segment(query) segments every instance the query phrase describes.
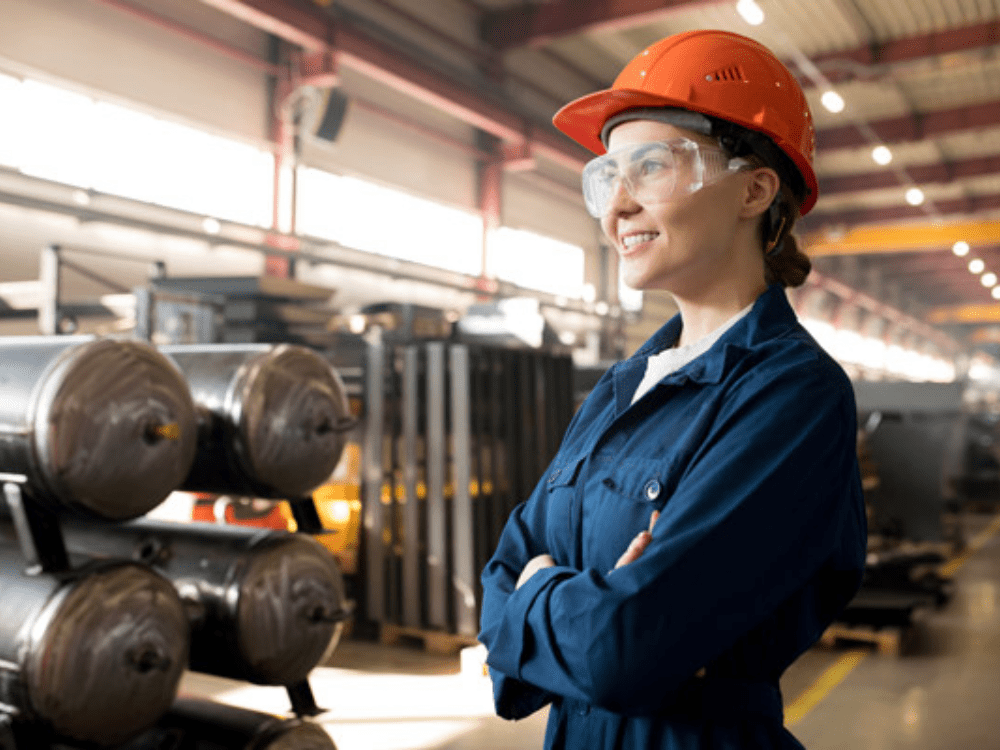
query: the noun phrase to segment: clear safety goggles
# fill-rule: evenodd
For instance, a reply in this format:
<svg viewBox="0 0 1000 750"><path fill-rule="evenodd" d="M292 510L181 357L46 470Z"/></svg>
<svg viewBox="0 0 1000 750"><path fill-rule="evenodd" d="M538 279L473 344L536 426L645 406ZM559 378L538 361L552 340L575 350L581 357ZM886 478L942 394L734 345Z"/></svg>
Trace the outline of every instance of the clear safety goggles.
<svg viewBox="0 0 1000 750"><path fill-rule="evenodd" d="M616 193L619 181L635 201L645 206L663 204L678 195L691 194L729 174L739 171L750 164L743 158L732 158L721 148L703 145L686 138L628 145L591 160L584 168L582 175L583 194L589 214L599 219L607 213Z"/></svg>

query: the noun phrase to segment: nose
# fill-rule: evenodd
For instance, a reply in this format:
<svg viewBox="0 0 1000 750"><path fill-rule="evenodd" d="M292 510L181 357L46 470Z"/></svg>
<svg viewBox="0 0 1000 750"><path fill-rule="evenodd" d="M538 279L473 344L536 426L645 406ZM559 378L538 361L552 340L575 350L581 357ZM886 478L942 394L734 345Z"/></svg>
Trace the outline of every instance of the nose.
<svg viewBox="0 0 1000 750"><path fill-rule="evenodd" d="M632 191L627 179L624 175L619 175L614 181L605 214L609 215L634 213L639 207L639 205L633 196Z"/></svg>

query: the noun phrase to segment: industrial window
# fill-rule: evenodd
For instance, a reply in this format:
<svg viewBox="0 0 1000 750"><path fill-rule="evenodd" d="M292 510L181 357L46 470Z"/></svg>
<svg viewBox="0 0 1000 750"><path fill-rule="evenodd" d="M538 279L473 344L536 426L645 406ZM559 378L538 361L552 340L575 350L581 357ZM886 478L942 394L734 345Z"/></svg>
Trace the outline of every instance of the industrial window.
<svg viewBox="0 0 1000 750"><path fill-rule="evenodd" d="M0 120L0 163L29 175L82 188L241 223L263 227L271 224L274 157L265 150L43 83L0 75L0 89L5 115Z"/></svg>
<svg viewBox="0 0 1000 750"><path fill-rule="evenodd" d="M523 287L579 300L584 294L584 250L580 247L529 231L505 227L501 227L489 233L487 240L487 274L516 284Z"/></svg>
<svg viewBox="0 0 1000 750"><path fill-rule="evenodd" d="M478 214L451 207L353 177L338 175L311 168L299 168L295 223L299 233L337 242L348 247L472 275L479 274L481 265L482 221Z"/></svg>
<svg viewBox="0 0 1000 750"><path fill-rule="evenodd" d="M869 375L877 375L891 379L902 379L914 381L950 382L955 379L956 372L954 364L941 356L906 347L847 329L838 329L829 322L809 317L801 317L800 321L822 347L840 363L864 368Z"/></svg>

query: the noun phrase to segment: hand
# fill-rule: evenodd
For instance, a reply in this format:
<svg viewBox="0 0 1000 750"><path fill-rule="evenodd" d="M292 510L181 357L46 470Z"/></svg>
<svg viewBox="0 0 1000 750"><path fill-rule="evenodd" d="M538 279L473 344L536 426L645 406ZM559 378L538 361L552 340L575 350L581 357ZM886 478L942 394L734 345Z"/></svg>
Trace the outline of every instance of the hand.
<svg viewBox="0 0 1000 750"><path fill-rule="evenodd" d="M544 568L555 566L555 560L548 554L541 554L531 559L524 568L516 584L515 589L519 588L535 573Z"/></svg>
<svg viewBox="0 0 1000 750"><path fill-rule="evenodd" d="M659 511L653 511L650 520L648 530L641 531L632 541L626 550L617 561L614 569L617 569L634 561L640 557L649 544L652 538L652 530L659 516Z"/></svg>

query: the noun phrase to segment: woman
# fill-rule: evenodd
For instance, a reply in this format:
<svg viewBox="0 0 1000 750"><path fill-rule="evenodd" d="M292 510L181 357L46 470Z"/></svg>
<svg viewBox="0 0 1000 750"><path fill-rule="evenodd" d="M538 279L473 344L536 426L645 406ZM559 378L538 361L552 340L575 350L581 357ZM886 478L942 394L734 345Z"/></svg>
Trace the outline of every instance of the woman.
<svg viewBox="0 0 1000 750"><path fill-rule="evenodd" d="M670 291L680 311L631 357L608 371L576 414L555 459L529 499L513 511L483 576L482 641L487 646L498 714L519 719L551 702L545 748L800 748L783 724L779 677L841 611L860 585L866 546L865 518L855 451L856 415L852 387L844 373L799 324L783 290L803 282L810 265L789 233L796 218L814 205L818 185L812 168L813 130L808 105L794 78L767 49L745 37L720 31L695 31L662 40L636 56L608 89L572 102L555 115L556 126L599 155L583 171L585 202L618 252L629 286Z"/></svg>

